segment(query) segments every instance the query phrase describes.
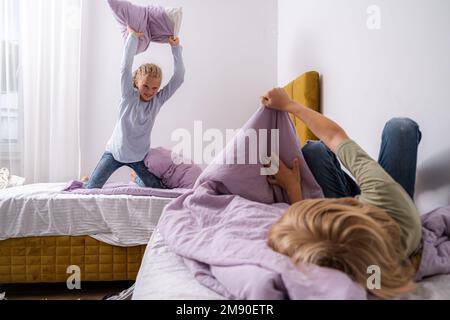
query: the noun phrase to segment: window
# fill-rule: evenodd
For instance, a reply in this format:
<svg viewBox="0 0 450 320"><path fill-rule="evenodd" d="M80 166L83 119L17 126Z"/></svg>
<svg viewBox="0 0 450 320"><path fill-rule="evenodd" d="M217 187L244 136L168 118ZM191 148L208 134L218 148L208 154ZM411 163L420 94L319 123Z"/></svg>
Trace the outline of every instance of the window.
<svg viewBox="0 0 450 320"><path fill-rule="evenodd" d="M21 154L21 110L20 99L20 47L19 30L20 26L19 21L19 1L12 0L7 0L0 3L0 20L2 24L0 31L0 166L13 167L17 168L20 164Z"/></svg>

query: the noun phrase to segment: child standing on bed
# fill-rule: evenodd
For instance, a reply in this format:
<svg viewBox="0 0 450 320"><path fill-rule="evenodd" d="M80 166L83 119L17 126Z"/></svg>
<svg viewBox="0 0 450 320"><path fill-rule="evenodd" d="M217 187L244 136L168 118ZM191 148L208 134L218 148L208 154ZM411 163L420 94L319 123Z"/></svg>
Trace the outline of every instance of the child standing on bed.
<svg viewBox="0 0 450 320"><path fill-rule="evenodd" d="M138 40L143 34L128 28L129 34L125 46L121 69L121 101L119 109L119 118L112 135L107 145L106 150L94 171L91 178L86 182L85 187L89 189L102 188L113 173L122 166L127 166L134 170L146 187L157 188L165 188L161 180L151 173L144 164L144 159L150 149L150 136L157 115L164 104L176 91L183 84L185 71L179 38L169 38L169 44L171 45L174 58L174 75L166 86L159 92L162 80L162 70L154 64L143 64L132 74L132 67L138 44Z"/></svg>

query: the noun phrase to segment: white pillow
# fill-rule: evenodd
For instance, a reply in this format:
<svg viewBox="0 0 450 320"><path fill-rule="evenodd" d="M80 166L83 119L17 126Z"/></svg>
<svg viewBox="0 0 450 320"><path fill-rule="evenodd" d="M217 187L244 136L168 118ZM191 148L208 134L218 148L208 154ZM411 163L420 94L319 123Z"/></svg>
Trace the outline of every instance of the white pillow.
<svg viewBox="0 0 450 320"><path fill-rule="evenodd" d="M166 7L165 9L166 13L174 24L174 36L178 38L181 27L183 15L183 11L182 7L178 7L174 8L170 7Z"/></svg>
<svg viewBox="0 0 450 320"><path fill-rule="evenodd" d="M0 171L0 189L4 189L8 186L9 176L9 170L6 168L1 168Z"/></svg>
<svg viewBox="0 0 450 320"><path fill-rule="evenodd" d="M13 175L10 175L9 169L5 168L1 168L0 171L0 190L3 189L12 187L21 186L25 183L25 178Z"/></svg>

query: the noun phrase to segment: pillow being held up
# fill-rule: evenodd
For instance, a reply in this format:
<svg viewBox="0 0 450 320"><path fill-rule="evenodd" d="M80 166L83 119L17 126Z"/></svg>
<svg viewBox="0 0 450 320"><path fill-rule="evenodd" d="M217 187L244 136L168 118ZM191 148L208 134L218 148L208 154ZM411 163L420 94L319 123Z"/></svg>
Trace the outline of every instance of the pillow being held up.
<svg viewBox="0 0 450 320"><path fill-rule="evenodd" d="M128 32L127 27L129 26L134 30L138 32L144 33L144 36L140 37L138 46L137 53L141 53L147 50L150 42L167 43L169 38L173 36L177 37L181 26L182 16L182 8L164 8L160 6L141 6L135 5L127 1L117 0L108 0L108 3L112 10L116 19L120 23L124 41L128 36Z"/></svg>

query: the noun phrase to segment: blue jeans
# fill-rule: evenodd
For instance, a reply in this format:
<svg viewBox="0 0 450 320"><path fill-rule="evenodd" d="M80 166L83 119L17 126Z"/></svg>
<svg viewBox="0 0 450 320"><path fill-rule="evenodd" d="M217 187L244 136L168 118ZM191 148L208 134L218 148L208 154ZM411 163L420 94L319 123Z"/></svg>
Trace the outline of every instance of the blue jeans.
<svg viewBox="0 0 450 320"><path fill-rule="evenodd" d="M143 183L143 186L151 188L165 189L165 187L160 179L151 173L145 165L144 161L133 163L122 163L116 160L111 153L105 152L102 157L92 175L89 181L87 182L85 187L88 189L93 189L102 188L114 172L123 166L127 166L134 170Z"/></svg>
<svg viewBox="0 0 450 320"><path fill-rule="evenodd" d="M406 118L394 118L387 123L383 131L381 146L378 162L391 177L404 188L411 198L414 198L418 147L422 137L422 134L417 123L410 119ZM305 159L312 173L323 190L324 194L326 198L331 198L354 197L360 194L360 189L353 179L343 171L339 162L334 153L321 142L314 142L310 141L302 149Z"/></svg>
<svg viewBox="0 0 450 320"><path fill-rule="evenodd" d="M144 181L143 183L142 179L138 178L140 177L138 175L135 180L135 182L138 186L143 187L145 186Z"/></svg>

